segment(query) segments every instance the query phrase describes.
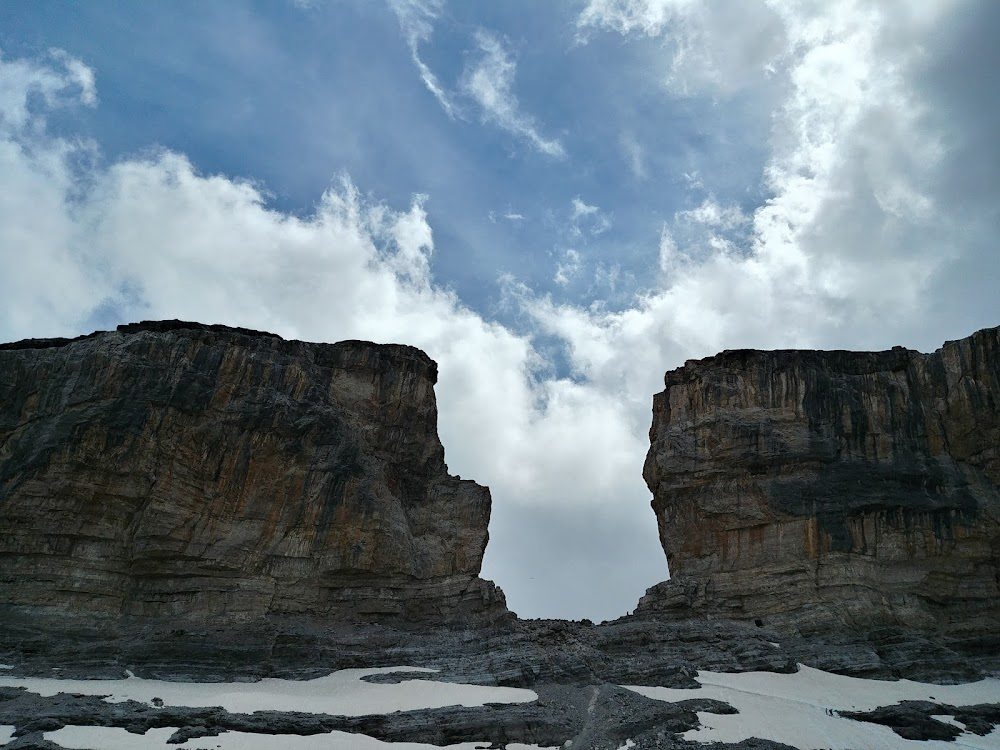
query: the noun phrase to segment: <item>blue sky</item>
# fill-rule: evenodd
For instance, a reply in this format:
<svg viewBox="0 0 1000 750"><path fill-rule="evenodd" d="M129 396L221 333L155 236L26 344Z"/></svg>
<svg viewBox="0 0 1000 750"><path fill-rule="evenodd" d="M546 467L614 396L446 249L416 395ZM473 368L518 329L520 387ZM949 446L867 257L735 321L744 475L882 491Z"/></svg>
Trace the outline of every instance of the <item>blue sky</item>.
<svg viewBox="0 0 1000 750"><path fill-rule="evenodd" d="M13 3L14 17L0 43L7 56L36 58L54 46L68 51L96 71L101 106L54 121L52 129L95 138L109 163L159 146L186 154L200 171L259 181L276 209L307 215L335 176L346 171L361 189L392 205L406 204L414 193L428 194L427 211L435 232L435 274L473 308L517 325L502 307L498 276L505 274L562 298L585 304L598 298L620 308L657 266L658 247L649 241L673 212L699 204L706 193L728 196L750 211L766 196L761 181L769 112L739 97L723 102L711 95L669 98L648 71L663 54L661 40L623 44L620 38L603 34L582 45L576 25L578 6L538 3L444 5L429 41L420 45L420 55L449 90L459 90L464 71L482 55L476 34L491 34L517 66L514 95L541 135L559 143L566 155L547 155L519 136L483 120L483 113L459 91L452 94L461 110L452 118L422 85L406 44L406 34L390 6L372 2L266 3ZM579 273L562 285L554 283L555 270L569 249L580 255L580 263L620 267L614 290ZM573 221L574 199L598 210ZM689 175L698 173L705 188L691 191Z"/></svg>
<svg viewBox="0 0 1000 750"><path fill-rule="evenodd" d="M421 346L441 363L441 432L452 470L491 486L495 500L485 574L502 584L515 611L528 616L612 617L632 607L644 589L667 575L641 474L651 398L667 369L727 347L887 348L898 343L926 350L1000 321L998 237L1000 96L989 75L999 68L1000 5L969 0L807 2L803 0L600 0L474 3L439 0L117 3L7 0L0 38L0 338L71 335L136 319L177 317L255 327L309 340L390 339Z"/></svg>

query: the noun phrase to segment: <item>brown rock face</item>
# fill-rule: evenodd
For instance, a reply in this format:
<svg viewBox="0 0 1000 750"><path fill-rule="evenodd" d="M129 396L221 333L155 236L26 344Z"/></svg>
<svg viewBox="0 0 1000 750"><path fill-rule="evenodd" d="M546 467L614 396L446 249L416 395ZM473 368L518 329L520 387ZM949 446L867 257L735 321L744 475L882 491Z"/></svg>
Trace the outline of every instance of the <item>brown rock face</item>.
<svg viewBox="0 0 1000 750"><path fill-rule="evenodd" d="M872 354L835 351L728 351L666 373L666 390L654 398L651 444L644 470L673 580L650 590L639 607L646 610L697 611L738 618L754 618L807 631L844 623L858 627L889 622L936 630L967 638L997 630L1000 614L1000 328L984 330L928 355L900 348Z"/></svg>
<svg viewBox="0 0 1000 750"><path fill-rule="evenodd" d="M477 577L487 541L490 501L488 488L448 475L436 429L436 364L416 348L351 341L328 345L285 340L269 334L173 321L137 324L72 340L35 340L0 346L0 607L26 612L196 618L302 614L344 619L414 618L434 620L506 612L500 590Z"/></svg>

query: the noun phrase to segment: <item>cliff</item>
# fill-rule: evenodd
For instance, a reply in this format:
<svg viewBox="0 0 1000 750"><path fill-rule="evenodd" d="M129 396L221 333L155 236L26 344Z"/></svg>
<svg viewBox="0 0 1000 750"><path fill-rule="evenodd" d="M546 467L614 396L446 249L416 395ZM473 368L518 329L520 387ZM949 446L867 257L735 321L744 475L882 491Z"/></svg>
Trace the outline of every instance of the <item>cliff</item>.
<svg viewBox="0 0 1000 750"><path fill-rule="evenodd" d="M352 341L315 345L248 330L170 321L129 325L75 339L32 340L0 345L0 605L6 612L213 619L292 614L358 621L401 618L438 620L506 612L501 592L477 577L488 536L489 489L448 474L436 428L436 364L417 348Z"/></svg>
<svg viewBox="0 0 1000 750"><path fill-rule="evenodd" d="M665 374L666 389L654 398L651 443L644 470L673 580L652 588L640 605L640 612L704 613L809 631L843 625L859 628L896 623L970 640L996 632L1000 615L1000 328L984 330L927 355L897 347L886 352L806 351L727 351Z"/></svg>

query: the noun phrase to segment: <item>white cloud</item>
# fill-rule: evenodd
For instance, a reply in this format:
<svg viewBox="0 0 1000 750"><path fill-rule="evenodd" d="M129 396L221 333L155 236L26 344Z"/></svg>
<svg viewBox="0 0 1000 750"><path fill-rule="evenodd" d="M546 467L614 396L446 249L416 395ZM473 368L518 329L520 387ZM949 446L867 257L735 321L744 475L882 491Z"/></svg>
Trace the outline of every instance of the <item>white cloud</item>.
<svg viewBox="0 0 1000 750"><path fill-rule="evenodd" d="M954 3L925 3L918 12L905 3L840 2L806 7L794 2L746 3L724 25L717 16L718 4L663 0L593 0L580 16L578 27L680 39L670 69L674 91L712 96L756 85L741 69L749 54L732 19L743 19L750 29L768 29L773 38L756 46L754 71L769 66L785 82L781 101L773 114L771 153L763 178L771 197L750 217L710 196L696 209L679 212L660 237L660 267L664 282L626 312L580 317L577 310L547 305L535 307L540 322L570 339L577 367L598 373L600 363L588 359L593 346L575 347L574 339L605 341L604 347L631 353L648 333L657 343L660 361L675 361L689 354L707 354L723 346L770 346L884 343L893 322L902 331L916 314L927 284L947 257L948 234L956 229L934 208L933 177L944 155L938 134L925 127L927 106L914 95L914 66L925 52L923 42ZM698 39L706 39L698 65L690 68L686 50ZM700 175L692 174L692 190L701 188ZM738 249L732 233L747 235Z"/></svg>
<svg viewBox="0 0 1000 750"><path fill-rule="evenodd" d="M433 33L435 21L439 18L445 0L387 0L402 29L414 63L425 86L439 102L449 117L457 117L460 113L458 108L437 77L423 61L419 54L419 46L430 39Z"/></svg>
<svg viewBox="0 0 1000 750"><path fill-rule="evenodd" d="M73 104L97 105L97 96L93 72L81 62L59 50L50 50L49 55L53 65L25 60L4 60L0 54L0 115L3 119L3 127L16 131L32 126L37 116L28 105L32 96L39 96L48 108Z"/></svg>
<svg viewBox="0 0 1000 750"><path fill-rule="evenodd" d="M725 92L731 92L767 76L786 46L782 37L782 26L776 13L762 0L731 2L727 0L590 0L577 19L577 27L583 42L596 30L611 30L627 36L639 35L663 38L667 57L663 80L674 92L684 94L694 93L707 85Z"/></svg>
<svg viewBox="0 0 1000 750"><path fill-rule="evenodd" d="M473 37L478 55L476 61L466 66L455 93L450 93L420 57L419 50L421 44L429 41L444 6L444 0L387 0L403 31L413 60L427 89L432 93L451 118L462 117L462 110L457 100L469 99L478 107L484 122L492 123L529 143L535 150L549 157L564 158L567 154L560 140L542 137L532 116L522 111L513 87L517 64L498 37L485 30L477 30Z"/></svg>
<svg viewBox="0 0 1000 750"><path fill-rule="evenodd" d="M557 265L556 272L553 278L554 282L559 285L565 287L578 275L582 268L582 260L580 255L575 249L566 249L563 254L561 260Z"/></svg>
<svg viewBox="0 0 1000 750"><path fill-rule="evenodd" d="M570 236L575 238L580 237L586 233L592 236L600 235L612 228L613 223L609 215L601 211L598 206L586 204L578 195L572 200L568 232Z"/></svg>
<svg viewBox="0 0 1000 750"><path fill-rule="evenodd" d="M479 53L477 61L466 68L461 84L463 91L477 103L484 119L525 140L538 151L550 157L562 158L567 155L559 139L547 139L540 134L533 118L521 110L518 100L512 89L516 72L517 64L497 37L481 29L475 34Z"/></svg>
<svg viewBox="0 0 1000 750"><path fill-rule="evenodd" d="M595 214L599 212L599 207L587 204L581 200L579 196L578 196L572 200L572 207L571 220L575 221L581 218Z"/></svg>
<svg viewBox="0 0 1000 750"><path fill-rule="evenodd" d="M523 221L525 217L522 214L509 210L506 212L499 215L499 217L513 223L517 223ZM497 223L498 216L495 210L488 213L488 218L491 223Z"/></svg>
<svg viewBox="0 0 1000 750"><path fill-rule="evenodd" d="M714 196L709 196L696 208L678 212L675 216L676 220L724 230L733 230L750 223L750 217L746 215L738 205L732 204L724 206L718 203Z"/></svg>

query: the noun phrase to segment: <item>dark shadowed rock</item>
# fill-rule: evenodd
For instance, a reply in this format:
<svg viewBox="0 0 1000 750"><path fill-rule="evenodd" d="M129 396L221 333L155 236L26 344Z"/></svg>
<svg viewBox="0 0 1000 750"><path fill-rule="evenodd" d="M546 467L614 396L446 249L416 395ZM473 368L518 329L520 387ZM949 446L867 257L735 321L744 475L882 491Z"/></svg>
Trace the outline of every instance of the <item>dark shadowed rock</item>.
<svg viewBox="0 0 1000 750"><path fill-rule="evenodd" d="M931 740L953 741L964 732L984 736L990 733L1000 722L1000 705L986 704L958 707L926 701L903 701L894 705L882 707L866 712L841 712L842 717L889 726L896 734L905 739L922 741ZM950 717L954 724L934 717Z"/></svg>

